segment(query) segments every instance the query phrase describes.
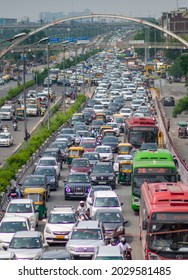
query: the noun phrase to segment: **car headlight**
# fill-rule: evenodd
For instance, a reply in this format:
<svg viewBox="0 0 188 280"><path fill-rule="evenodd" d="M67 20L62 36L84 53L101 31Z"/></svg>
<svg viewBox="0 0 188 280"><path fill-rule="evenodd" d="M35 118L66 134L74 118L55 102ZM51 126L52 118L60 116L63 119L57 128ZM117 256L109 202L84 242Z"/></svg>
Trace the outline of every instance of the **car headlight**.
<svg viewBox="0 0 188 280"><path fill-rule="evenodd" d="M109 180L113 180L115 178L113 176L109 176L108 178Z"/></svg>
<svg viewBox="0 0 188 280"><path fill-rule="evenodd" d="M75 251L75 247L69 246L67 246L67 250L70 251Z"/></svg>
<svg viewBox="0 0 188 280"><path fill-rule="evenodd" d="M49 234L51 234L52 233L49 227L47 226L44 231L45 232Z"/></svg>
<svg viewBox="0 0 188 280"><path fill-rule="evenodd" d="M92 181L93 180L96 180L96 176L91 176Z"/></svg>

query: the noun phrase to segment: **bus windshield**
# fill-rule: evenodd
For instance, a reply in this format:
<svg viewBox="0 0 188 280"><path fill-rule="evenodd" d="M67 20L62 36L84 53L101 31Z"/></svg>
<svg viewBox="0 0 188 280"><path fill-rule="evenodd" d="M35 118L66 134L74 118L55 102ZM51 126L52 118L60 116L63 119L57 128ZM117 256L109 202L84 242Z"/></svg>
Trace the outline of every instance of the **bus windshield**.
<svg viewBox="0 0 188 280"><path fill-rule="evenodd" d="M155 251L160 252L158 251L170 252L175 254L188 252L188 223L181 223L181 222L177 224L177 221L174 221L174 225L173 223L151 223L150 225L149 244L149 248Z"/></svg>
<svg viewBox="0 0 188 280"><path fill-rule="evenodd" d="M163 174L146 174L143 176L133 176L133 191L132 189L133 194L134 194L140 197L141 191L141 186L146 180L148 183L165 182L177 182L176 175L176 174L169 175Z"/></svg>
<svg viewBox="0 0 188 280"><path fill-rule="evenodd" d="M130 131L130 136L129 143L133 144L134 146L138 148L144 143L157 143L157 138L158 134L157 131L142 131L136 130L138 131L133 130L135 131Z"/></svg>

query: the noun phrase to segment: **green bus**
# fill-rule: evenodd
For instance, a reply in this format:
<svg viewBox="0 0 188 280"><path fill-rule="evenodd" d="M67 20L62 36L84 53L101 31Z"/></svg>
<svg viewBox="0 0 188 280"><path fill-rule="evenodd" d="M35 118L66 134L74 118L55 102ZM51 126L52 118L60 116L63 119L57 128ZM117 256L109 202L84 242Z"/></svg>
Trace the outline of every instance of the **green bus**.
<svg viewBox="0 0 188 280"><path fill-rule="evenodd" d="M177 168L174 163L172 154L168 150L164 149L159 149L155 151L150 151L146 150L142 151L136 151L133 162L133 168L131 186L132 190L131 195L131 200L132 208L135 212L139 211L140 203L141 187L144 181L149 183L164 182L177 182L179 179Z"/></svg>

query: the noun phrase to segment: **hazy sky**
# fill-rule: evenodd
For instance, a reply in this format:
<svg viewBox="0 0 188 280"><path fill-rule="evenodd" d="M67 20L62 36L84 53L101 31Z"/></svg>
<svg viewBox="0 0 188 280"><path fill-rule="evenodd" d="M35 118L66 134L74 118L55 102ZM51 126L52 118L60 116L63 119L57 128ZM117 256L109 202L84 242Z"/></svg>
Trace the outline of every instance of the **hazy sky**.
<svg viewBox="0 0 188 280"><path fill-rule="evenodd" d="M29 17L31 21L35 21L39 19L39 12L62 12L66 14L72 11L82 11L87 8L91 10L94 13L112 13L122 15L142 17L143 16L149 16L160 17L163 12L174 10L178 7L188 7L188 0L0 0L0 17L16 18L19 20L25 17Z"/></svg>

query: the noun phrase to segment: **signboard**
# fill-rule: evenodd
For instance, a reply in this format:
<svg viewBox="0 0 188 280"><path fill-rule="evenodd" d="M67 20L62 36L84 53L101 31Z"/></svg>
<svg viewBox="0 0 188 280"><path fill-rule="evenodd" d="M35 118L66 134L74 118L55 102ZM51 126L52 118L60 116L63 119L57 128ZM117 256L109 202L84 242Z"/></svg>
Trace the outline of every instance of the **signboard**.
<svg viewBox="0 0 188 280"><path fill-rule="evenodd" d="M178 212L180 213L168 212L165 213L163 212L159 213L153 213L152 216L152 220L159 221L157 222L161 221L176 222L180 223L181 222L188 222L188 213L186 213Z"/></svg>
<svg viewBox="0 0 188 280"><path fill-rule="evenodd" d="M57 37L53 37L49 39L49 42L52 43L61 43L62 42L62 38Z"/></svg>
<svg viewBox="0 0 188 280"><path fill-rule="evenodd" d="M67 41L72 43L76 42L76 38L74 37L67 37L63 39L63 42Z"/></svg>
<svg viewBox="0 0 188 280"><path fill-rule="evenodd" d="M173 173L173 169L171 168L161 168L153 167L155 168L146 167L144 168L139 168L135 170L135 173L140 174L171 174Z"/></svg>
<svg viewBox="0 0 188 280"><path fill-rule="evenodd" d="M143 44L146 42L143 40L131 40L130 39L129 44L138 45L136 44L140 45L138 44Z"/></svg>

